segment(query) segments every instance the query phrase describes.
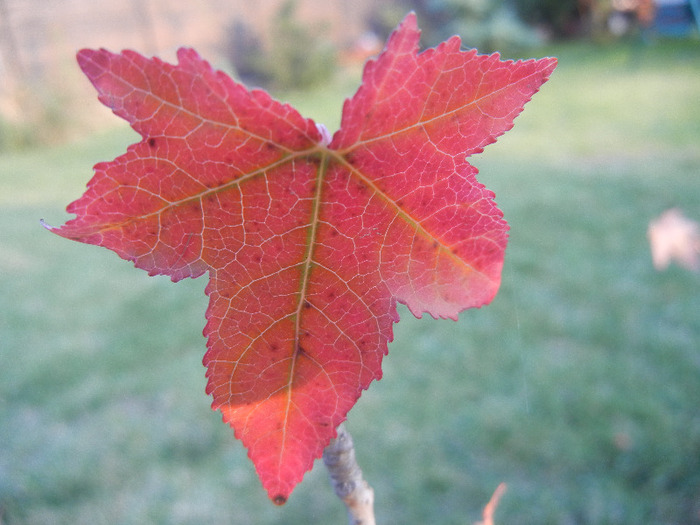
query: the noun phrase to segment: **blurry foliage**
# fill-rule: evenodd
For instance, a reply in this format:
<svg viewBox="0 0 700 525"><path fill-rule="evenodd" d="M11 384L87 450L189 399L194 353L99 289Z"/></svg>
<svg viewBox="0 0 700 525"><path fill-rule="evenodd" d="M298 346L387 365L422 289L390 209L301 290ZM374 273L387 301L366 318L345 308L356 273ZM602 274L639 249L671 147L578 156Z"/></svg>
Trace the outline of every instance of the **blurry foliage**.
<svg viewBox="0 0 700 525"><path fill-rule="evenodd" d="M525 22L539 28L552 37L558 39L576 37L585 37L600 41L604 41L637 34L652 24L654 15L654 2L631 0L624 1L606 0L513 0L518 16Z"/></svg>
<svg viewBox="0 0 700 525"><path fill-rule="evenodd" d="M514 51L540 44L542 39L537 31L523 22L518 16L513 4L506 0L396 0L393 10L398 6L400 11L412 10L416 12L422 32L422 46L433 46L455 34L461 35L464 47L474 47L483 52L504 51Z"/></svg>
<svg viewBox="0 0 700 525"><path fill-rule="evenodd" d="M642 16L641 3L624 4L624 9L610 0L396 0L376 11L369 22L370 27L384 38L409 9L416 12L423 32L422 45L433 46L455 34L460 35L465 47L475 47L484 52L503 51L507 53L518 51L542 44L544 40L583 37L606 40L636 32L639 28L638 16ZM625 23L622 31L613 23L623 18Z"/></svg>
<svg viewBox="0 0 700 525"><path fill-rule="evenodd" d="M225 46L224 53L231 66L235 69L236 76L248 84L262 86L267 84L270 80L269 75L262 66L265 53L260 39L247 23L236 20L229 28L227 32L228 38Z"/></svg>
<svg viewBox="0 0 700 525"><path fill-rule="evenodd" d="M295 18L296 0L287 0L279 9L272 21L268 47L264 46L261 40L248 25L237 21L231 30L225 53L235 70L238 77L244 82L262 87L284 90L307 88L331 77L335 69L335 49L320 37L320 28L309 27Z"/></svg>
<svg viewBox="0 0 700 525"><path fill-rule="evenodd" d="M555 37L569 36L581 31L583 23L580 8L581 0L514 0L514 6L519 17L526 23L544 28Z"/></svg>

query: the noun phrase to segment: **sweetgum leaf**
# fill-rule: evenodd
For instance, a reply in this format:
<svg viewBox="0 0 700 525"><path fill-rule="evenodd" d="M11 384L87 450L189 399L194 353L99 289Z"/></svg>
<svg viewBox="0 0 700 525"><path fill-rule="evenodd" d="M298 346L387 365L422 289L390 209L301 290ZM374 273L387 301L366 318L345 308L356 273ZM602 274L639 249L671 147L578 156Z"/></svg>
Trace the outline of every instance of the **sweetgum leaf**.
<svg viewBox="0 0 700 525"><path fill-rule="evenodd" d="M381 362L398 318L396 302L405 303L414 314L456 319L459 311L488 303L498 290L508 228L489 191L476 181L476 170L465 160L512 126L513 119L557 65L555 58L514 62L461 50L458 36L418 55L419 30L411 13L391 36L383 53L365 67L361 88L344 105L341 128L330 141L324 129L261 91L251 91L211 67L191 49L180 49L176 66L129 51L82 50L77 61L98 91L100 99L144 138L112 162L99 163L84 195L66 208L77 216L53 232L67 238L106 247L150 273L169 275L174 281L208 272L207 349L204 359L213 404L246 447L264 486L275 503L283 503L335 433L335 429L372 380L381 378Z"/></svg>

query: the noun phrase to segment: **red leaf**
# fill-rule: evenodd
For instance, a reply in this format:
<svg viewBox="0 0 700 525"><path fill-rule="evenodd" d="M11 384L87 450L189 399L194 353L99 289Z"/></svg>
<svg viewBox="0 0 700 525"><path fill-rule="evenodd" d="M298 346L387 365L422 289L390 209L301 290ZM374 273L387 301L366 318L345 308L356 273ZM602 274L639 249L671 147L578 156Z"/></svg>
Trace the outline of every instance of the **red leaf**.
<svg viewBox="0 0 700 525"><path fill-rule="evenodd" d="M250 91L209 66L192 50L180 49L176 66L132 52L80 51L78 62L99 92L101 101L129 123L144 139L112 162L98 164L85 194L67 208L77 216L55 232L67 238L107 247L152 274L167 274L175 281L209 272L206 336L207 393L247 448L265 488L275 503L283 503L328 443L363 389L381 376L381 362L398 316L395 302L405 303L415 315L456 318L460 311L488 303L498 290L508 227L492 200L493 194L475 180L476 170L465 160L512 126L513 119L554 69L555 59L512 62L462 51L457 37L418 55L416 17L411 13L391 36L384 52L366 67L359 92L345 103L341 128L329 144L323 129L261 91Z"/></svg>

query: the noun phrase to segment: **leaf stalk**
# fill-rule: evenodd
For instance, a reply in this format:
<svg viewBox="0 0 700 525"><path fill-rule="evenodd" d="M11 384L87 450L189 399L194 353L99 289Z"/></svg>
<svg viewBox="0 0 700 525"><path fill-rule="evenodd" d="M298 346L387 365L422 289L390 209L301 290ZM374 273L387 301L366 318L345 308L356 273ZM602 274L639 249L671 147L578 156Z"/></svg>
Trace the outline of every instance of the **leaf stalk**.
<svg viewBox="0 0 700 525"><path fill-rule="evenodd" d="M332 440L323 452L323 460L328 470L332 486L336 494L346 506L350 525L376 525L373 507L374 501L374 491L363 478L361 470L356 460L352 437L342 423L337 429L337 437Z"/></svg>

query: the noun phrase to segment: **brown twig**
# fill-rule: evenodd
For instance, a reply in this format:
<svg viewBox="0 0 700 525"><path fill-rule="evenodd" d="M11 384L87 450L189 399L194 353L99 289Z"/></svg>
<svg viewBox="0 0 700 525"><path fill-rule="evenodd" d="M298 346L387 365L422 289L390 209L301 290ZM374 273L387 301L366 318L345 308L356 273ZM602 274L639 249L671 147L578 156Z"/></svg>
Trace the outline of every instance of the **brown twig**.
<svg viewBox="0 0 700 525"><path fill-rule="evenodd" d="M337 437L332 440L323 452L323 460L328 470L335 493L343 501L347 508L350 525L376 525L373 508L374 498L374 491L363 478L361 469L357 463L352 438L341 423L337 430Z"/></svg>

